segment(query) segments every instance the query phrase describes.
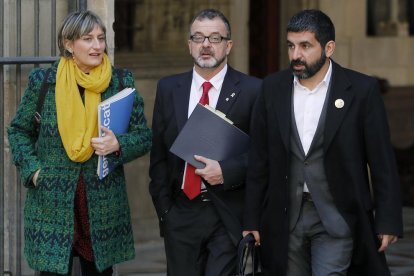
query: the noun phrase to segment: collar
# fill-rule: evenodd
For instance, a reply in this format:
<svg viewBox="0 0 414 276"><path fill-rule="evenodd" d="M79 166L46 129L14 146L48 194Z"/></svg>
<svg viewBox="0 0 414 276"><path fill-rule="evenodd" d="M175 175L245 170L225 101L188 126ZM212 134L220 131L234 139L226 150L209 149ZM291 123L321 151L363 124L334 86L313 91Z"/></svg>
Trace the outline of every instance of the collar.
<svg viewBox="0 0 414 276"><path fill-rule="evenodd" d="M224 78L227 72L228 67L226 63L225 65L222 70L221 70L212 78L209 81L217 91L220 91L224 80ZM197 88L200 89L201 89L202 84L207 81L197 73L195 69L193 67L193 81Z"/></svg>

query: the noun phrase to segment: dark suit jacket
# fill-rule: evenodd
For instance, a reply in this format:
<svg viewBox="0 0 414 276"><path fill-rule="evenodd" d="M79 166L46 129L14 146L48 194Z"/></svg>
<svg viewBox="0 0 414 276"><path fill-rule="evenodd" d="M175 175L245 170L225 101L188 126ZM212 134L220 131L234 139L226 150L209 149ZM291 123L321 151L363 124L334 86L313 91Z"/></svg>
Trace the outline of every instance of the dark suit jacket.
<svg viewBox="0 0 414 276"><path fill-rule="evenodd" d="M187 119L189 98L192 80L192 71L160 79L158 84L153 116L153 141L150 159L150 176L151 180L149 188L156 210L161 222L161 233L162 231L162 219L173 203L174 198L181 189L184 166L184 161L170 152L169 150L175 139L184 125ZM231 159L219 162L221 167L225 181L223 185L212 186L206 185L211 195L213 204L217 207L218 212L232 239L235 244L241 239L241 232L242 205L244 200L244 190L247 161L247 153L242 156L237 156ZM260 89L261 80L246 75L235 70L228 66L216 108L227 115L225 116L233 121L236 126L248 134L250 130L250 121L252 109Z"/></svg>
<svg viewBox="0 0 414 276"><path fill-rule="evenodd" d="M373 78L341 67L332 61L333 67L331 88L327 110L324 135L325 169L329 187L337 207L351 228L354 240L354 250L350 274L361 275L387 275L388 271L383 254L377 253L378 241L375 233L402 235L402 217L399 182L394 154L392 148L385 109L380 95L377 81ZM286 269L289 228L288 191L289 160L293 74L289 69L269 76L263 81L263 89L257 101L253 114L251 131L252 143L249 158L249 167L246 183L246 209L244 223L244 230L259 230L261 235L261 249L263 266L269 275L285 275ZM369 165L372 182L373 200L371 196L367 165ZM342 108L336 107L335 102L339 98L345 102ZM375 209L375 219L372 213Z"/></svg>

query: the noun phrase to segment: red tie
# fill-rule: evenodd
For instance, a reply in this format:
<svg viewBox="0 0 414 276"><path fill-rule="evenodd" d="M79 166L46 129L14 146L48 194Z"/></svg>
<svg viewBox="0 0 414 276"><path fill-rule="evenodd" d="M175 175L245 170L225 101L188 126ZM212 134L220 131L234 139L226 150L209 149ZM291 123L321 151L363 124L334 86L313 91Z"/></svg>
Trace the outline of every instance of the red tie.
<svg viewBox="0 0 414 276"><path fill-rule="evenodd" d="M191 200L200 194L201 186L201 178L199 175L195 174L195 167L188 163L185 172L185 177L183 190L187 197ZM209 82L204 82L202 86L203 88L203 92L199 102L200 104L207 105L209 104L209 101L208 92L212 86L213 85Z"/></svg>

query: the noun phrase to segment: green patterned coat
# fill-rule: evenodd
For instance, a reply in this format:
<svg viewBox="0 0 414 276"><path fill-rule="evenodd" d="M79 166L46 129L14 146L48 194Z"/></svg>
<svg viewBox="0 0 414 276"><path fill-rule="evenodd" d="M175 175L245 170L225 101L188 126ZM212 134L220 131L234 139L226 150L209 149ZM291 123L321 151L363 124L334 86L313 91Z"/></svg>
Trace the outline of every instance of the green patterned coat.
<svg viewBox="0 0 414 276"><path fill-rule="evenodd" d="M33 121L39 90L46 70L38 68L33 70L29 77L29 83L15 117L7 129L14 162L20 173L22 181L27 188L27 196L24 211L24 219L25 255L31 268L40 271L47 271L67 274L74 234L74 201L76 186L81 170L84 172L92 244L97 268L101 271L114 264L135 258L135 254L129 207L126 190L123 164L133 160L147 153L151 145L151 132L147 125L143 110L143 98L136 92L128 133L116 136L121 148L121 153L118 157L114 154L108 155L117 165L116 169L100 182L96 175L98 158L95 154L85 163L76 163L69 159L62 144L57 125L55 98L54 92L57 63L54 63L48 78L48 89L42 110L42 121L39 131ZM101 96L103 100L115 94L121 87L116 71L112 70L112 79L108 88ZM123 87L134 87L134 80L130 71L123 70ZM38 169L41 169L35 188L31 184L31 178Z"/></svg>

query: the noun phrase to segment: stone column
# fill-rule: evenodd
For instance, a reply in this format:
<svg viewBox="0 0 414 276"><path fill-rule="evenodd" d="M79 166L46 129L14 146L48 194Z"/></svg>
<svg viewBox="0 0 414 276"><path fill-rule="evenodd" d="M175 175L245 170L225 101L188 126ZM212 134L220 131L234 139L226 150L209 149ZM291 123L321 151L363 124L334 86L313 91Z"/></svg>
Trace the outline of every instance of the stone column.
<svg viewBox="0 0 414 276"><path fill-rule="evenodd" d="M396 35L399 36L408 36L409 34L409 27L407 22L403 22L399 20L400 5L398 0L392 0L391 3L390 17L390 21L389 24L394 25L396 30Z"/></svg>
<svg viewBox="0 0 414 276"><path fill-rule="evenodd" d="M229 58L229 64L236 69L241 71L245 73L249 73L249 28L248 24L249 18L249 0L232 0L230 6L229 19L232 29L232 37L234 45Z"/></svg>

